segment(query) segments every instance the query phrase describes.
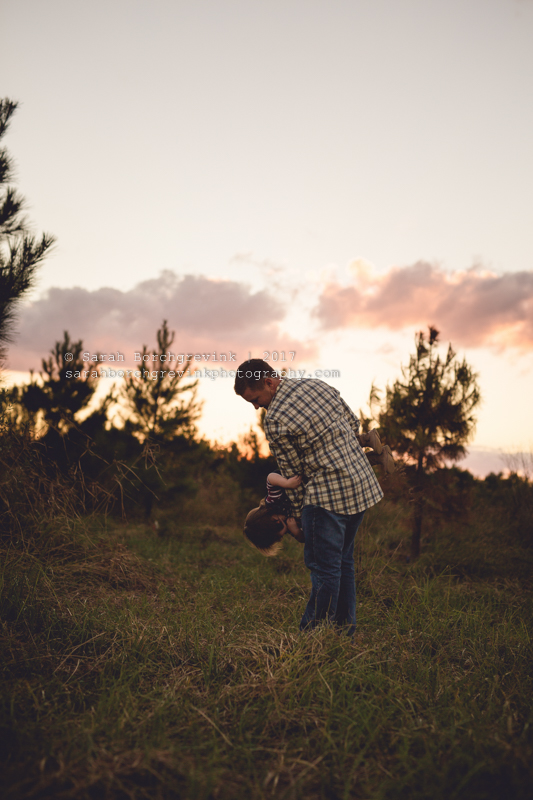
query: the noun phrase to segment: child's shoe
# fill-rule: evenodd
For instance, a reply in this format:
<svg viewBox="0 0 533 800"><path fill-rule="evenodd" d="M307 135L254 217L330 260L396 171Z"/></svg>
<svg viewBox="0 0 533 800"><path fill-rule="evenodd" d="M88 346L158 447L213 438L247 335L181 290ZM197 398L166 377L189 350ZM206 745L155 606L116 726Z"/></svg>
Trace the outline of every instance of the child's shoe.
<svg viewBox="0 0 533 800"><path fill-rule="evenodd" d="M386 473L390 474L394 473L395 469L395 462L391 451L389 445L384 445L382 451L380 458L381 463Z"/></svg>
<svg viewBox="0 0 533 800"><path fill-rule="evenodd" d="M377 429L373 429L367 433L360 435L361 445L367 447L371 447L379 456L382 452L383 448Z"/></svg>

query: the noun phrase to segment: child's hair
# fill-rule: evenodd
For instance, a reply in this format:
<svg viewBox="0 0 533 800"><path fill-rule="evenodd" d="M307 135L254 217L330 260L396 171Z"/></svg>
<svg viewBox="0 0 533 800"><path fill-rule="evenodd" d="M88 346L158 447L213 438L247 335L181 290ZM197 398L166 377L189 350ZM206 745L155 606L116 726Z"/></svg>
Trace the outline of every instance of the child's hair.
<svg viewBox="0 0 533 800"><path fill-rule="evenodd" d="M244 528L244 537L249 544L257 549L265 556L275 556L282 548L282 542L283 536L279 534L284 524L272 518L274 513L280 513L280 508L275 506L271 509L265 506L264 501L262 501L261 505L249 512L246 518Z"/></svg>

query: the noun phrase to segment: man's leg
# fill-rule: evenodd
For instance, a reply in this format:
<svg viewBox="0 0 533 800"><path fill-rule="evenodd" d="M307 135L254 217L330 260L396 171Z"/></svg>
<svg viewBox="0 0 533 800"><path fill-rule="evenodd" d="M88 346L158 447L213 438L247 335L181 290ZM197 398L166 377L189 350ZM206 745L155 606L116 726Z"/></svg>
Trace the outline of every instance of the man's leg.
<svg viewBox="0 0 533 800"><path fill-rule="evenodd" d="M354 542L357 531L363 519L365 511L348 516L341 565L341 575L339 593L335 618L335 622L344 628L348 636L355 635L356 617L356 595L354 561Z"/></svg>
<svg viewBox="0 0 533 800"><path fill-rule="evenodd" d="M312 591L300 625L300 630L311 629L323 621L335 621L342 575L342 563L346 525L351 516L336 514L317 506L304 506L302 513L302 526L305 537L304 556L306 565L311 573Z"/></svg>

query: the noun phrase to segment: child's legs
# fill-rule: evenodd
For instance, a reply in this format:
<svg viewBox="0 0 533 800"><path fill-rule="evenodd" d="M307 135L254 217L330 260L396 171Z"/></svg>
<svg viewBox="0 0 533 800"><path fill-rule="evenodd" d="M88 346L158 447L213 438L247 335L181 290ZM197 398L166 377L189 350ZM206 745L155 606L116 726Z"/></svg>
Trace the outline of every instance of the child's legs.
<svg viewBox="0 0 533 800"><path fill-rule="evenodd" d="M379 455L382 451L382 446L380 437L378 431L374 429L366 433L358 434L356 437L362 447L370 447Z"/></svg>

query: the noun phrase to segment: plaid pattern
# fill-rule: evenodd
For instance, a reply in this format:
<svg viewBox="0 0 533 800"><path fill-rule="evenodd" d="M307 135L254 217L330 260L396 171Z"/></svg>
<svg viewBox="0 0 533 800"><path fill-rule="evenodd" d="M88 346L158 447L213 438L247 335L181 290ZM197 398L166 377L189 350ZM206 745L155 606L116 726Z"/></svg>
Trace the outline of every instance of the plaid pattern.
<svg viewBox="0 0 533 800"><path fill-rule="evenodd" d="M320 380L310 379L299 380L283 379L269 405L265 419L265 431L271 450L284 477L302 475L304 485L285 490L292 504L294 515L300 517L303 505L315 505L340 514L353 514L363 511L376 504L384 495L370 464L355 436L359 431L359 420L340 396L339 391Z"/></svg>

